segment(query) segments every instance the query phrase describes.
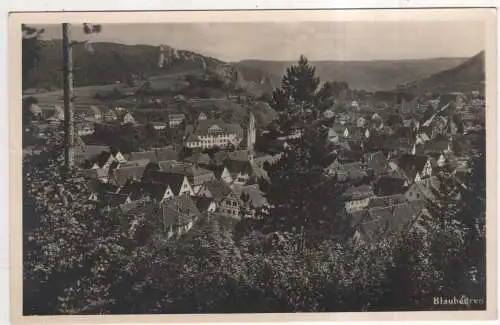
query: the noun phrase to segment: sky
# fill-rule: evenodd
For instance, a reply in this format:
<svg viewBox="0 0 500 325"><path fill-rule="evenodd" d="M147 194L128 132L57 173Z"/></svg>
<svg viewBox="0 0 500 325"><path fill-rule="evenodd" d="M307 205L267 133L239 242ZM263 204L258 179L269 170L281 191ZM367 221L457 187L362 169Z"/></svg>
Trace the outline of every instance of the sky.
<svg viewBox="0 0 500 325"><path fill-rule="evenodd" d="M485 24L479 21L417 21L379 22L375 21L349 22L245 23L175 23L153 24L104 24L100 34L89 36L84 34L80 26L74 25L72 29L72 38L78 40L89 40L93 42L113 42L127 44L168 45L177 49L189 50L230 62L251 59L295 61L302 53L312 61L325 60L338 60L342 61L410 59L453 57L470 57L485 49ZM62 38L60 25L45 25L44 39Z"/></svg>

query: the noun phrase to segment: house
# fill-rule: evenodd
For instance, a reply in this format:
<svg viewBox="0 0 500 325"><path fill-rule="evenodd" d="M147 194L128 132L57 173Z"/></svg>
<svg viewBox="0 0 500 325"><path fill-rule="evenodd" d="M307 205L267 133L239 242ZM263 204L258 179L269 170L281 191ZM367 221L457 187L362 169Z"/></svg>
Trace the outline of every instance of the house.
<svg viewBox="0 0 500 325"><path fill-rule="evenodd" d="M230 184L241 185L245 185L251 183L255 183L259 181L259 179L263 179L267 180L268 178L267 172L261 167L260 167L252 160L247 161L235 160L230 160L228 159L225 164L225 169L220 177L226 181L230 181L229 185Z"/></svg>
<svg viewBox="0 0 500 325"><path fill-rule="evenodd" d="M355 227L354 240L372 243L376 242L382 238L386 239L393 235L398 234L410 228L420 216L422 212L410 203L402 203L400 204L379 208L374 208L368 209L359 222Z"/></svg>
<svg viewBox="0 0 500 325"><path fill-rule="evenodd" d="M165 122L150 122L150 123L156 131L157 130L163 130L167 127L167 123Z"/></svg>
<svg viewBox="0 0 500 325"><path fill-rule="evenodd" d="M130 167L143 166L147 166L149 162L149 160L147 159L139 159L141 160L121 161L117 160L112 163L111 169L125 168Z"/></svg>
<svg viewBox="0 0 500 325"><path fill-rule="evenodd" d="M195 222L202 216L195 203L190 196L186 195L184 196L176 196L163 201L159 205L159 213L161 229L166 236L166 239L170 239L175 236L178 237L186 233L193 227Z"/></svg>
<svg viewBox="0 0 500 325"><path fill-rule="evenodd" d="M213 199L217 206L219 206L220 202L228 196L232 191L230 187L223 181L219 180L212 180L204 183L202 187L198 193L197 196L203 197L207 197Z"/></svg>
<svg viewBox="0 0 500 325"><path fill-rule="evenodd" d="M164 161L173 161L178 159L179 153L177 149L172 146L161 148L152 149L148 151L132 152L128 155L128 160L144 160L146 159L154 163Z"/></svg>
<svg viewBox="0 0 500 325"><path fill-rule="evenodd" d="M175 163L163 162L159 163L161 171L178 174L186 176L193 190L195 195L199 192L201 188L204 183L210 181L215 180L215 175L213 171L199 167L195 165L173 162Z"/></svg>
<svg viewBox="0 0 500 325"><path fill-rule="evenodd" d="M144 193L142 185L138 180L130 179L115 193L121 198L125 200L120 204L121 212L127 212L135 208L144 203L149 202L149 199Z"/></svg>
<svg viewBox="0 0 500 325"><path fill-rule="evenodd" d="M388 167L388 165L387 158L383 152L379 151L376 151L378 152L364 154L363 159L363 160L366 165L367 171L371 172L376 176L380 175L386 172Z"/></svg>
<svg viewBox="0 0 500 325"><path fill-rule="evenodd" d="M199 148L206 149L216 147L222 148L232 146L237 147L243 139L243 130L241 126L237 124L226 123L219 120L208 119L206 120L198 121L195 126L188 126L185 133L184 140L186 147L191 148Z"/></svg>
<svg viewBox="0 0 500 325"><path fill-rule="evenodd" d="M183 122L185 118L185 114L181 114L169 114L168 117L168 123L170 128L176 128Z"/></svg>
<svg viewBox="0 0 500 325"><path fill-rule="evenodd" d="M101 111L97 106L93 105L90 106L90 111L92 115L92 117L95 121L99 121L103 119L103 115Z"/></svg>
<svg viewBox="0 0 500 325"><path fill-rule="evenodd" d="M169 146L165 147L152 149L154 150L156 154L156 158L158 162L164 161L175 160L179 159L179 156L181 149L175 146Z"/></svg>
<svg viewBox="0 0 500 325"><path fill-rule="evenodd" d="M367 175L366 168L362 163L358 161L359 162L354 162L342 164L335 162L328 166L326 170L327 175L334 177L337 177L338 181L357 180L361 179Z"/></svg>
<svg viewBox="0 0 500 325"><path fill-rule="evenodd" d="M136 181L141 181L146 169L146 165L138 165L140 166L135 166L116 168L111 171L109 177L109 182L114 185L121 188L131 180Z"/></svg>
<svg viewBox="0 0 500 325"><path fill-rule="evenodd" d="M359 128L364 128L366 126L367 122L365 118L363 117L359 117L356 122L356 126Z"/></svg>
<svg viewBox="0 0 500 325"><path fill-rule="evenodd" d="M364 185L350 187L345 191L343 195L345 200L345 207L347 212L350 213L362 210L368 206L370 199L374 194L372 187L370 185L362 184Z"/></svg>
<svg viewBox="0 0 500 325"><path fill-rule="evenodd" d="M452 151L451 145L451 141L447 139L437 139L436 137L436 139L429 141L424 144L424 154L440 154L450 152Z"/></svg>
<svg viewBox="0 0 500 325"><path fill-rule="evenodd" d="M90 159L89 162L91 163L92 169L102 169L108 172L113 162L117 161L116 160L113 155L109 152L108 151L104 151Z"/></svg>
<svg viewBox="0 0 500 325"><path fill-rule="evenodd" d="M441 189L441 182L436 176L432 176L420 182L416 182L409 188L405 194L409 201L421 201L427 203L436 202L437 198L436 193L440 193Z"/></svg>
<svg viewBox="0 0 500 325"><path fill-rule="evenodd" d="M110 149L109 146L97 145L86 145L81 148L80 149L75 151L75 160L81 163L87 162L92 164L97 156L104 152L109 152Z"/></svg>
<svg viewBox="0 0 500 325"><path fill-rule="evenodd" d="M203 112L201 112L198 116L198 120L206 120L208 119L206 114Z"/></svg>
<svg viewBox="0 0 500 325"><path fill-rule="evenodd" d="M157 156L155 151L142 151L140 152L132 152L127 156L127 160L132 161L144 160L148 160L150 162L157 162Z"/></svg>
<svg viewBox="0 0 500 325"><path fill-rule="evenodd" d="M197 153L193 155L185 158L184 161L190 163L194 165L206 166L210 165L211 161L210 157L207 153L203 154Z"/></svg>
<svg viewBox="0 0 500 325"><path fill-rule="evenodd" d="M205 213L210 214L215 212L217 208L217 205L214 199L208 197L202 196L204 197L195 196L190 198L195 202L196 206L201 213Z"/></svg>
<svg viewBox="0 0 500 325"><path fill-rule="evenodd" d="M408 154L404 154L399 157L396 163L398 167L406 177L410 184L414 182L417 182L427 177L431 176L433 171L430 159L425 156L412 155Z"/></svg>
<svg viewBox="0 0 500 325"><path fill-rule="evenodd" d="M92 168L88 169L83 170L83 176L88 179L91 179L98 180L104 183L108 182L109 171L105 169L97 168Z"/></svg>
<svg viewBox="0 0 500 325"><path fill-rule="evenodd" d="M156 183L151 182L147 183L143 183L142 185L144 189L144 191L149 198L155 202L161 202L164 200L171 198L175 196L173 191L172 189L168 184L164 183Z"/></svg>
<svg viewBox="0 0 500 325"><path fill-rule="evenodd" d="M95 202L100 202L105 200L105 196L110 193L117 193L119 189L119 187L109 183L101 181L101 180L94 178L89 180L88 187L91 193L91 194L88 199Z"/></svg>
<svg viewBox="0 0 500 325"><path fill-rule="evenodd" d="M268 208L268 203L262 192L260 190L257 184L250 185L243 186L239 185L234 185L232 188L233 192L236 196L240 198L242 204L248 207L248 209L246 217L253 217L253 218L257 217L255 209L264 208Z"/></svg>
<svg viewBox="0 0 500 325"><path fill-rule="evenodd" d="M374 191L376 195L381 196L385 196L392 195L401 194L405 193L408 187L408 181L404 178L387 175L383 175L376 180L374 184Z"/></svg>
<svg viewBox="0 0 500 325"><path fill-rule="evenodd" d="M204 183L202 188L199 192L197 196L200 197L204 197L212 199L215 203L217 207L217 212L230 216L235 217L240 217L240 209L243 203L240 197L242 195L237 195L226 183L220 180L215 180ZM258 199L256 202L260 202Z"/></svg>
<svg viewBox="0 0 500 325"><path fill-rule="evenodd" d="M132 124L130 125L135 125L136 123L135 119L132 114L124 109L122 109L118 110L118 107L115 113L117 117L118 120L120 121L121 125Z"/></svg>
<svg viewBox="0 0 500 325"><path fill-rule="evenodd" d="M395 195L379 196L372 196L367 207L369 209L379 208L383 208L401 204L408 203L409 201L405 195L406 194L393 194Z"/></svg>
<svg viewBox="0 0 500 325"><path fill-rule="evenodd" d="M340 135L334 130L336 129L331 128L328 130L327 139L328 141L335 144L339 144L340 140Z"/></svg>
<svg viewBox="0 0 500 325"><path fill-rule="evenodd" d="M241 218L241 215L242 207L244 203L238 195L233 192L231 192L222 200L220 202L218 206L218 211L223 214L236 218Z"/></svg>
<svg viewBox="0 0 500 325"><path fill-rule="evenodd" d="M188 180L187 176L180 174L176 173L153 170L148 170L144 173L143 180L144 183L158 183L168 185L171 189L174 195L174 196L178 196L187 195L192 196L195 194Z"/></svg>
<svg viewBox="0 0 500 325"><path fill-rule="evenodd" d="M114 121L118 119L118 116L115 111L110 109L111 110L107 110L103 115L103 120L109 122L110 122Z"/></svg>

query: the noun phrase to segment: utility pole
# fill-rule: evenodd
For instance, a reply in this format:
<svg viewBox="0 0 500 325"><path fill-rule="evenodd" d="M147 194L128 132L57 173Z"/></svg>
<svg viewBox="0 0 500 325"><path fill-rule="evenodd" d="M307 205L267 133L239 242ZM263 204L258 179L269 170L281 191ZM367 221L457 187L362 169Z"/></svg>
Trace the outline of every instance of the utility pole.
<svg viewBox="0 0 500 325"><path fill-rule="evenodd" d="M67 23L62 23L62 31L63 69L63 80L64 102L64 164L67 170L70 170L74 164L74 123L73 119L74 109L73 75L73 69L72 46L70 42L70 25Z"/></svg>

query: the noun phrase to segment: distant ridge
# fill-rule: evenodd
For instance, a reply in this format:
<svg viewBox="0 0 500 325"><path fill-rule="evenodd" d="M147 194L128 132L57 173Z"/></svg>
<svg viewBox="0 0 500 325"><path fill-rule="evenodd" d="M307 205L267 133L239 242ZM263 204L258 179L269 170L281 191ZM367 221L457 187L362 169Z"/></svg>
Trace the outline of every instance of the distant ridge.
<svg viewBox="0 0 500 325"><path fill-rule="evenodd" d="M466 61L468 58L439 58L435 59L362 61L314 61L310 62L316 67L316 72L322 81L346 81L352 89L363 89L369 91L379 91L395 89L399 85L428 77L435 73L452 68ZM275 85L279 85L282 77L288 67L297 62L289 61L244 60L232 65L242 71L251 70L255 73L267 74Z"/></svg>
<svg viewBox="0 0 500 325"><path fill-rule="evenodd" d="M485 74L485 54L483 50L461 64L447 70L439 72L428 77L416 81L410 89L413 92L466 92L474 90L477 90L484 93Z"/></svg>
<svg viewBox="0 0 500 325"><path fill-rule="evenodd" d="M74 49L74 61L76 69L74 78L76 87L111 84L118 82L129 82L131 75L138 78L167 75L179 75L210 70L224 79L229 80L236 86L258 96L270 92L281 84L281 79L287 68L296 62L287 61L246 60L234 63L229 63L194 52L174 49L168 46L131 45L103 42L91 44L93 51L89 52L84 44L77 44ZM324 61L312 62L316 67L317 75L324 81L346 81L352 89L363 89L369 91L390 90L410 81L423 80L438 72L451 69L465 62L468 58L440 58L434 59L391 61ZM38 66L29 77L33 88L44 88L48 90L60 89L62 82L61 65L62 59L61 40L42 41L42 49ZM160 63L162 50L166 53L164 67Z"/></svg>

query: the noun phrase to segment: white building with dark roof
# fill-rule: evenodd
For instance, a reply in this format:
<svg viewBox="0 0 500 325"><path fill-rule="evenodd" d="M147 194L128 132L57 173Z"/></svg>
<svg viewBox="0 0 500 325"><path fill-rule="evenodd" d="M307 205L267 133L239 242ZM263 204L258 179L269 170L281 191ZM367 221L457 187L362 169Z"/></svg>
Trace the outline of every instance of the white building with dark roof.
<svg viewBox="0 0 500 325"><path fill-rule="evenodd" d="M224 148L232 145L236 147L242 141L244 132L241 126L237 124L224 123L223 121L209 119L211 120L199 120L195 126L186 128L184 144L189 148L197 148L206 149L216 147Z"/></svg>

